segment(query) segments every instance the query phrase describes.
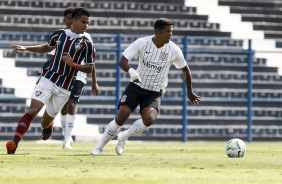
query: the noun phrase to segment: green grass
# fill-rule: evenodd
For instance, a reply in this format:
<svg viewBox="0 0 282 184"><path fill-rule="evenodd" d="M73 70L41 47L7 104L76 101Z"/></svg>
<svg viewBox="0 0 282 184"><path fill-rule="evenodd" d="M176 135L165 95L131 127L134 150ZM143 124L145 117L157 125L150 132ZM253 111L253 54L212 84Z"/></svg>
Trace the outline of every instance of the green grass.
<svg viewBox="0 0 282 184"><path fill-rule="evenodd" d="M91 184L106 183L113 184L118 183L127 184L131 183L138 184L180 184L184 183L203 184L226 184L230 183L249 184L267 184L282 183L282 148L281 143L265 142L246 143L247 149L246 155L242 158L228 158L225 153L225 146L226 142L189 142L185 143L179 142L129 142L126 146L125 153L121 156L116 155L115 150L115 144L108 144L100 156L90 156L89 152L96 146L97 142L89 143L80 143L76 142L73 144L74 150L61 150L61 144L39 144L34 141L22 141L15 155L6 155L5 142L0 142L0 184L7 184Z"/></svg>

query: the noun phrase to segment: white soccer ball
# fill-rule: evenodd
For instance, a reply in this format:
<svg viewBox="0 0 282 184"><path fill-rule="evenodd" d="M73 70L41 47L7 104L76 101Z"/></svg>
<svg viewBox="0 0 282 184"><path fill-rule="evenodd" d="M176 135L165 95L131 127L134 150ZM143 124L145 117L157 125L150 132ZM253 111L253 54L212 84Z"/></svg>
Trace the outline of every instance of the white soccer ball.
<svg viewBox="0 0 282 184"><path fill-rule="evenodd" d="M234 158L232 157L243 157L245 155L246 151L246 146L244 142L240 139L236 138L232 138L234 139L229 140L226 145L226 155L227 153L228 157Z"/></svg>

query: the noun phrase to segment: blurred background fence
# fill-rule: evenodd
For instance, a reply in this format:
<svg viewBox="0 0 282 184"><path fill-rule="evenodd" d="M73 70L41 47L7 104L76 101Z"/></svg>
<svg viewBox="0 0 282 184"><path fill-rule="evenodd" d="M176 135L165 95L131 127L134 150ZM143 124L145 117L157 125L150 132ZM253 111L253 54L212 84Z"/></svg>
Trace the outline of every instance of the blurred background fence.
<svg viewBox="0 0 282 184"><path fill-rule="evenodd" d="M104 131L105 126L115 117L117 101L129 80L128 74L120 70L116 63L122 53L123 49L139 37L154 34L153 25L155 18L166 17L174 20L174 31L172 39L182 50L192 72L194 91L203 98L201 105L195 106L187 101L185 89L183 83L182 72L172 67L169 73L169 83L168 88L163 98L160 113L156 122L152 127L142 134L131 138L145 140L226 140L236 137L249 141L281 141L282 137L281 62L281 38L276 19L262 19L261 16L274 17L259 7L265 7L278 15L281 4L275 1L261 1L253 2L245 0L238 1L224 0L174 1L173 3L164 1L91 1L84 0L80 2L70 1L64 3L55 1L31 1L5 0L0 2L0 68L0 139L11 139L14 133L16 124L29 105L30 96L38 76L38 72L47 60L48 55L28 52L11 55L9 47L14 44L30 45L44 44L53 30L64 27L63 22L63 12L66 7L73 6L82 6L90 9L94 13L88 29L97 50L96 60L97 76L101 92L97 97L91 94L91 76L89 79L76 110L78 115L85 116L85 123L98 126L100 132ZM33 121L25 139L38 139L41 132L40 116ZM138 108L132 115L123 128L129 127L134 120L140 117ZM260 21L273 26L273 31L263 30L263 26L259 26ZM53 138L62 138L60 127L55 127ZM136 69L138 57L130 64ZM246 17L250 14L254 17L252 22ZM252 13L247 14L242 12L245 8ZM225 18L222 23L217 17ZM209 9L213 9L213 13L208 13ZM235 14L231 13L236 10Z"/></svg>

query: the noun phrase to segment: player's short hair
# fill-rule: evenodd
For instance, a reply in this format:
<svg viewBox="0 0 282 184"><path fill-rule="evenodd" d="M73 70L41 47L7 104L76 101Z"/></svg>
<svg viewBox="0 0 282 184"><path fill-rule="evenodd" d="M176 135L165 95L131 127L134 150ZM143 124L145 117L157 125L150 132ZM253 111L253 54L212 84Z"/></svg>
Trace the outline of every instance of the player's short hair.
<svg viewBox="0 0 282 184"><path fill-rule="evenodd" d="M91 13L86 9L82 7L76 7L78 8L74 8L72 14L72 18L75 19L82 17L80 16L85 16L90 17L91 15Z"/></svg>
<svg viewBox="0 0 282 184"><path fill-rule="evenodd" d="M66 15L70 13L71 13L71 15L74 9L73 7L69 7L65 9L64 12L64 17L68 16Z"/></svg>
<svg viewBox="0 0 282 184"><path fill-rule="evenodd" d="M173 22L165 18L160 18L156 20L154 24L154 29L163 29L166 27L164 26L168 26L172 25L173 27Z"/></svg>

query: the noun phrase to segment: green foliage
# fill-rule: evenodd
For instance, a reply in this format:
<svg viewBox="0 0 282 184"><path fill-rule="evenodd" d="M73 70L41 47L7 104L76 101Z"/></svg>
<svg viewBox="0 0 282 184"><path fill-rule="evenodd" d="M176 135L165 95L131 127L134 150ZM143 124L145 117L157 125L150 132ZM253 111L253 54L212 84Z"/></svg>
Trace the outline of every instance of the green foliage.
<svg viewBox="0 0 282 184"><path fill-rule="evenodd" d="M243 158L230 158L226 155L225 150L226 142L189 142L185 143L179 142L129 142L126 146L124 154L120 156L115 153L115 142L108 144L100 156L93 156L89 155L90 151L95 147L97 143L82 143L76 142L72 145L75 150L62 150L62 144L39 143L28 141L22 141L15 155L6 155L5 142L0 142L0 183L11 184L93 184L114 184L118 183L127 184L147 184L151 183L156 184L180 184L185 183L200 184L223 184L233 183L248 184L252 183L257 184L266 184L282 183L282 150L281 143L264 142L246 143L247 153Z"/></svg>

